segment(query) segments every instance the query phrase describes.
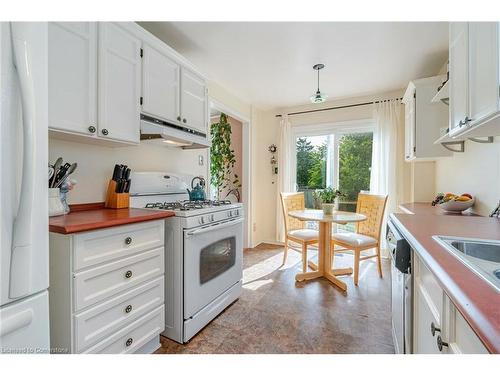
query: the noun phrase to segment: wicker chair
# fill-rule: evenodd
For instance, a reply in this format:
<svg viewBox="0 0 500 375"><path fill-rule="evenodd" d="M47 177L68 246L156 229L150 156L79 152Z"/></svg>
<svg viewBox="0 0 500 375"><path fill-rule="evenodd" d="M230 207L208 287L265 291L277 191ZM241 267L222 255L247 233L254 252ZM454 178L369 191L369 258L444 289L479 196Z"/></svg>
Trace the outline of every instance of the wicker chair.
<svg viewBox="0 0 500 375"><path fill-rule="evenodd" d="M367 220L357 223L356 233L336 233L332 234L332 253L331 264L333 264L333 258L334 252L353 251L355 256L354 261L354 283L358 286L359 270L359 261L377 257L377 261L379 276L383 277L381 264L380 251L380 235L383 218L387 200L387 196L365 194L359 193L356 212L367 216ZM360 257L361 252L370 249L376 249L376 254L362 257ZM341 246L341 249L335 250L335 245Z"/></svg>
<svg viewBox="0 0 500 375"><path fill-rule="evenodd" d="M303 268L303 272L307 272L307 247L318 242L319 238L319 234L317 230L309 229L305 229L305 222L289 216L288 213L295 210L301 210L305 209L304 193L281 193L281 197L285 227L285 244L283 264L285 264L287 257L289 246L289 242L294 242L300 244L301 248ZM297 249L290 247L292 249L297 251Z"/></svg>

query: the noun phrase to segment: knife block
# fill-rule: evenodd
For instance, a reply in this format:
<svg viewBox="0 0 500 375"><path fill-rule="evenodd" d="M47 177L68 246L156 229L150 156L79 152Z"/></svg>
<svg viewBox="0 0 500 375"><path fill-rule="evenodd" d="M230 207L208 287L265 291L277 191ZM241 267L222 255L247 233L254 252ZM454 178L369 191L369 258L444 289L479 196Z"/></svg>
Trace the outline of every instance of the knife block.
<svg viewBox="0 0 500 375"><path fill-rule="evenodd" d="M110 180L108 186L105 203L105 208L113 208L117 209L122 208L129 208L129 193L115 193L117 183L113 180Z"/></svg>

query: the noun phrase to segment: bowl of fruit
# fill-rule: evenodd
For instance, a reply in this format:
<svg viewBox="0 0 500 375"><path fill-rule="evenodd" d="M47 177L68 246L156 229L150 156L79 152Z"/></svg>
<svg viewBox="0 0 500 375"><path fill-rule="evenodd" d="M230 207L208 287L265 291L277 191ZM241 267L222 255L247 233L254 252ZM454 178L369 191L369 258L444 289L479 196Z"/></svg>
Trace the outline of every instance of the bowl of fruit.
<svg viewBox="0 0 500 375"><path fill-rule="evenodd" d="M467 193L460 195L456 195L452 193L448 193L444 194L439 192L438 194L432 203L433 206L437 206L436 205L446 212L453 212L458 213L466 210L473 206L475 201L472 195Z"/></svg>

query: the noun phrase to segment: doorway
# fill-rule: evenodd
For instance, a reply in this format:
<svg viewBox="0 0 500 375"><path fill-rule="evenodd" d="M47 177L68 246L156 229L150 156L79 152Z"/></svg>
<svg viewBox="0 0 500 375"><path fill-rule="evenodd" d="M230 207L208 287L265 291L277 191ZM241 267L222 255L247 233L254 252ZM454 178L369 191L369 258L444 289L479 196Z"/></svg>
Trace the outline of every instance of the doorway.
<svg viewBox="0 0 500 375"><path fill-rule="evenodd" d="M251 150L251 143L250 128L251 124L250 119L213 98L209 98L209 106L210 124L219 121L221 112L228 116L228 121L231 125L232 136L231 139L231 144L235 152L236 160L235 166L233 170L238 176L242 186L239 190L239 201L243 203L245 215L243 246L246 248L252 247L251 215L250 196L251 177L250 172ZM216 192L209 182L209 195L211 199L215 199ZM209 154L207 166L207 175L210 181L210 156ZM227 198L233 201L238 199L234 194L230 194ZM228 191L223 191L220 197L223 200Z"/></svg>

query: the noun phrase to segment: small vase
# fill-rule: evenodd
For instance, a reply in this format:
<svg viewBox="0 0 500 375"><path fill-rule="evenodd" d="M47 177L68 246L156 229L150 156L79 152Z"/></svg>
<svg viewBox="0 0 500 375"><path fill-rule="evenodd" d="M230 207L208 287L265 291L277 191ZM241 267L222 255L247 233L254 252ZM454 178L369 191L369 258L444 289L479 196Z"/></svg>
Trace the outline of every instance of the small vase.
<svg viewBox="0 0 500 375"><path fill-rule="evenodd" d="M60 189L58 188L50 188L48 189L49 199L48 205L49 207L49 216L57 216L65 214L65 209L63 204L61 201L60 193Z"/></svg>
<svg viewBox="0 0 500 375"><path fill-rule="evenodd" d="M322 205L323 213L326 215L332 215L335 207L335 203L322 203Z"/></svg>

